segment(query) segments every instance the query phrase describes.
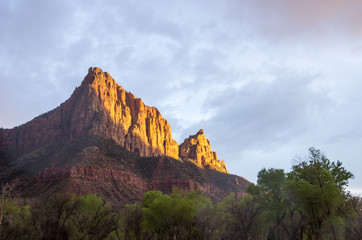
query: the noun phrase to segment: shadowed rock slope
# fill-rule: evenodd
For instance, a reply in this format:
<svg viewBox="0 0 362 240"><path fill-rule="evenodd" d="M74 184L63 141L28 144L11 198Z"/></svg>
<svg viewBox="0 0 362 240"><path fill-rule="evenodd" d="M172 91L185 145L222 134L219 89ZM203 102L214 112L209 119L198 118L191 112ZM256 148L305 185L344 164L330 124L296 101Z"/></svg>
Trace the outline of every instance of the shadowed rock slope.
<svg viewBox="0 0 362 240"><path fill-rule="evenodd" d="M139 200L146 191L156 189L168 192L174 187L190 190L199 188L208 196L217 201L230 193L242 194L249 182L243 178L228 173L224 162L217 159L216 153L211 151L210 143L201 131L185 140L180 146L173 140L169 123L164 119L156 108L147 106L138 98L118 85L110 75L98 68L90 68L80 87L76 88L71 97L57 108L13 129L0 129L0 182L17 181L17 193L22 196L31 197L44 193L67 192L85 194L89 192L97 194L112 202Z"/></svg>

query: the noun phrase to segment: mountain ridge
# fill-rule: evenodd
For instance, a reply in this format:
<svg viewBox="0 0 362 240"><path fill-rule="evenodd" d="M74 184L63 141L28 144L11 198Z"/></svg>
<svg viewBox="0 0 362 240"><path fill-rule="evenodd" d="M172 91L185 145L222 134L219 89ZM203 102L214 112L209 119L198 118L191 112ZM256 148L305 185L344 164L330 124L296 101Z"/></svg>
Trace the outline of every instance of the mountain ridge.
<svg viewBox="0 0 362 240"><path fill-rule="evenodd" d="M167 120L163 118L157 108L145 105L141 99L128 92L115 82L109 73L103 71L99 68L89 68L88 73L83 80L80 86L75 89L70 98L53 110L41 115L26 123L12 129L0 129L0 159L1 181L10 181L15 178L26 179L36 186L44 182L60 182L72 181L80 184L78 189L87 189L91 191L92 186L84 187L87 181L80 179L93 179L90 175L86 175L93 171L96 176L102 176L100 182L110 191L111 187L106 183L110 181L119 182L123 177L116 178L121 174L125 174L129 177L135 175L134 182L150 181L154 184L138 185L136 195L139 199L141 193L154 188L169 191L172 186L177 186L189 189L200 188L214 196L226 195L230 192L241 194L249 183L247 180L228 173L224 161L218 160L216 153L211 151L210 141L205 137L203 129L188 138L180 145L172 138L171 127ZM137 172L144 167L136 165L141 161L147 166L146 171L154 168L146 161L136 159L146 158L158 165L158 172L154 172L150 179ZM107 150L98 151L98 156L96 149L101 149L98 143L110 140L110 144L123 148L118 157ZM128 155L127 151L133 152L133 158L128 159L126 173L112 172L112 168L123 168L122 164L117 161ZM211 175L220 176L221 182L230 182L226 192L212 179ZM71 148L74 144L83 146L73 155L68 154L67 146ZM79 142L95 137L99 140L86 147ZM118 189L123 191L128 186L116 184ZM190 173L194 171L190 164L200 169L194 174ZM86 165L92 159L94 166ZM18 190L26 195L26 190ZM197 179L204 179L200 184ZM59 181L56 176L62 176ZM100 186L97 192L102 192ZM83 151L89 154L82 155ZM108 164L106 168L102 164ZM168 174L172 172L175 176Z"/></svg>
<svg viewBox="0 0 362 240"><path fill-rule="evenodd" d="M108 72L103 72L100 68L89 68L88 73L83 80L80 86L75 89L70 98L56 108L31 120L28 122L12 129L4 129L0 131L0 150L12 146L16 146L19 151L38 146L50 141L63 141L70 142L84 136L91 135L101 136L112 139L122 146L129 150L137 153L143 156L168 156L177 159L181 159L179 155L179 144L172 138L171 127L167 120L163 118L161 114L156 107L150 107L144 104L141 98L135 97L132 93L125 90L119 85L115 81ZM198 167L207 167L227 173L226 167L220 167L221 162L216 159L213 162L215 166L209 162L204 166L198 162ZM12 135L10 130L14 130Z"/></svg>

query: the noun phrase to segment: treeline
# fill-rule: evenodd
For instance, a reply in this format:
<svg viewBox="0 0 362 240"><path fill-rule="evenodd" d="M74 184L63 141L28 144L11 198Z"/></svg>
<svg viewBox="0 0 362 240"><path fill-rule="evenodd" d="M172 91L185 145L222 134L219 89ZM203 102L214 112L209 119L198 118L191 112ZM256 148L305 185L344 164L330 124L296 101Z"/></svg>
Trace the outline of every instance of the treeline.
<svg viewBox="0 0 362 240"><path fill-rule="evenodd" d="M135 239L140 240L169 239L198 239L202 240L225 239L362 239L362 205L361 198L352 195L345 189L352 174L344 168L340 162L331 162L318 150L311 148L307 159L293 166L291 172L286 173L281 169L262 169L258 174L257 184L248 186L247 194L238 199L231 195L215 204L200 191L188 192L176 189L168 195L156 190L147 192L140 203L117 206L111 206L95 195L80 196L59 194L35 199L29 202L10 197L11 186L7 185L3 186L0 209L0 239Z"/></svg>

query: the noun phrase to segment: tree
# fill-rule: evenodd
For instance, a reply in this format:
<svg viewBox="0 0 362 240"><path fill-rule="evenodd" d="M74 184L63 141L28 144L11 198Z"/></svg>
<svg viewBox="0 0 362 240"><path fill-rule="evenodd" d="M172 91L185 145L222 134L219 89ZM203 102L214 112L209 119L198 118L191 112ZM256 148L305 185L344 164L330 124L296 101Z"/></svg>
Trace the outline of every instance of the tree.
<svg viewBox="0 0 362 240"><path fill-rule="evenodd" d="M198 233L195 223L195 217L198 209L212 202L203 196L200 190L189 193L175 188L170 195L163 194L159 191L153 191L147 192L144 196L142 203L144 218L144 227L154 231L158 239L193 239Z"/></svg>
<svg viewBox="0 0 362 240"><path fill-rule="evenodd" d="M30 209L28 205L22 206L20 202L14 199L8 199L8 200L4 208L4 218L5 220L2 225L0 232L0 240L21 239L29 239L33 236L33 232L31 227L29 224L30 213Z"/></svg>
<svg viewBox="0 0 362 240"><path fill-rule="evenodd" d="M263 235L264 230L264 226L261 216L262 210L262 206L258 202L254 200L252 196L243 196L239 201L235 200L232 205L230 209L230 215L231 217L228 221L229 223L226 229L224 237L226 239L242 239L240 240L257 239Z"/></svg>
<svg viewBox="0 0 362 240"><path fill-rule="evenodd" d="M4 222L4 216L6 205L11 199L11 193L14 187L15 187L17 183L16 181L11 183L2 184L1 194L0 211L0 230L1 232L1 228Z"/></svg>
<svg viewBox="0 0 362 240"><path fill-rule="evenodd" d="M290 239L290 235L289 230L286 226L286 224L290 202L285 193L285 187L286 175L283 169L277 169L271 168L267 170L264 167L258 174L257 184L256 188L252 186L249 187L248 190L254 197L254 201L258 201L262 208L262 213L264 221L268 229L268 239ZM251 189L254 188L254 191Z"/></svg>
<svg viewBox="0 0 362 240"><path fill-rule="evenodd" d="M102 198L98 197L94 194L89 194L86 196L80 196L77 198L79 202L76 209L75 213L71 216L67 224L67 226L70 232L70 239L104 239L119 228L119 215L117 212L113 211L110 205L105 203Z"/></svg>
<svg viewBox="0 0 362 240"><path fill-rule="evenodd" d="M268 227L268 239L302 239L301 235L305 226L305 218L304 214L295 203L295 200L286 188L287 181L286 180L286 174L283 169L276 169L272 168L268 169L263 168L258 174L257 186L249 186L248 191L254 196L254 200L259 202L259 204L263 206L262 213L265 223Z"/></svg>
<svg viewBox="0 0 362 240"><path fill-rule="evenodd" d="M140 203L135 203L131 205L127 204L126 204L124 208L121 210L120 215L121 217L120 221L120 225L119 232L117 229L115 232L117 239L130 239L143 240L152 239L154 234L150 231L142 226L142 224L144 220L144 218L142 210Z"/></svg>
<svg viewBox="0 0 362 240"><path fill-rule="evenodd" d="M33 237L37 239L68 239L69 235L69 231L67 228L67 223L71 217L75 214L75 211L78 206L78 202L75 196L73 195L56 194L49 196L43 196L36 200L31 204L29 221L29 225L33 228Z"/></svg>
<svg viewBox="0 0 362 240"><path fill-rule="evenodd" d="M209 203L202 205L197 208L197 210L194 221L195 225L196 226L198 230L197 239L204 240L210 240L214 239L216 240L221 238L222 227L225 222L223 221L223 217L222 213L219 208L210 201Z"/></svg>
<svg viewBox="0 0 362 240"><path fill-rule="evenodd" d="M361 238L362 234L362 198L348 194L347 196L346 207L346 214L347 220L345 232L345 239L353 240L357 240Z"/></svg>
<svg viewBox="0 0 362 240"><path fill-rule="evenodd" d="M338 231L337 225L341 223L340 209L346 200L345 191L348 181L353 175L343 167L341 162L331 162L321 151L310 147L308 160L300 162L299 164L292 166L293 171L288 174L288 189L295 199L297 205L306 213L308 225L306 234L311 238L318 239L322 239L323 235L327 235L331 238L336 239L341 235Z"/></svg>
<svg viewBox="0 0 362 240"><path fill-rule="evenodd" d="M153 231L156 235L158 239L165 239L171 230L172 224L173 219L171 215L172 208L173 206L171 202L171 198L167 195L162 194L162 192L155 190L146 193L142 200L142 207L144 218L144 222L143 226L147 229Z"/></svg>

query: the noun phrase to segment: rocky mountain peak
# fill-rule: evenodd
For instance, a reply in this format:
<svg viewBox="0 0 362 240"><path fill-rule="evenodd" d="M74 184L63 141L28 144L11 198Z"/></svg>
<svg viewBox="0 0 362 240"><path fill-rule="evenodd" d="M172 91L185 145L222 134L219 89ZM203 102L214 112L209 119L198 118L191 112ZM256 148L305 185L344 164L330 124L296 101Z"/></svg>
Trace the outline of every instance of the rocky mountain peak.
<svg viewBox="0 0 362 240"><path fill-rule="evenodd" d="M102 69L101 69L97 67L91 67L88 69L88 73L85 77L81 85L81 86L85 85L89 85L96 86L94 85L104 86L110 88L116 85L115 81L108 72L103 72Z"/></svg>
<svg viewBox="0 0 362 240"><path fill-rule="evenodd" d="M144 104L141 98L135 97L132 93L125 90L117 84L110 74L97 67L90 67L80 87L76 88L71 97L57 108L32 120L25 124L12 130L0 131L0 150L13 146L21 152L55 141L69 143L90 136L97 136L107 139L112 139L119 145L142 156L150 157L165 156L171 157L179 160L190 161L203 168L208 168L227 173L227 170L223 161L219 161L216 153L211 150L210 141L205 137L203 128L195 134L186 139L180 146L172 137L171 128L168 122L155 107L150 107Z"/></svg>
<svg viewBox="0 0 362 240"><path fill-rule="evenodd" d="M17 189L18 193L26 197L33 197L46 192L65 192L79 194L95 193L109 200L128 202L141 199L145 192L154 189L170 192L175 187L191 191L199 189L215 200L219 200L231 193L241 195L250 183L241 177L228 174L224 161L219 161L216 153L211 150L210 142L206 137L202 129L188 138L180 145L172 138L171 127L156 108L145 105L141 99L128 92L115 82L111 75L98 68L90 68L81 85L75 89L71 97L58 107L18 127L11 129L0 129L0 182L20 179Z"/></svg>
<svg viewBox="0 0 362 240"><path fill-rule="evenodd" d="M197 133L196 135L204 135L204 130L202 129L200 129Z"/></svg>
<svg viewBox="0 0 362 240"><path fill-rule="evenodd" d="M167 120L163 118L157 109L153 107L146 106L141 99L136 97L131 93L124 90L120 85L116 84L111 75L97 67L89 69L80 87L76 88L71 97L57 108L17 128L1 133L2 137L0 144L0 149L10 147L15 147L21 151L33 148L55 141L68 142L72 142L84 137L91 136L98 136L107 139L111 139L128 150L143 156L153 157L154 156L168 156L179 160L178 153L178 145L176 141L172 139L171 128Z"/></svg>
<svg viewBox="0 0 362 240"><path fill-rule="evenodd" d="M105 132L109 132L106 137L111 138L119 144L129 150L137 153L143 156L169 156L178 159L178 145L176 141L172 139L171 128L166 119L164 119L156 108L145 105L141 98L135 97L132 93L125 90L119 85L115 81L108 72L104 72L99 68L95 67L88 70L88 74L84 79L81 86L90 90L88 94L96 97L92 99L96 103L99 99L99 104L92 103L92 105L102 105L102 109L93 109L102 114L101 125L103 129L95 135L104 136Z"/></svg>
<svg viewBox="0 0 362 240"><path fill-rule="evenodd" d="M179 148L179 154L181 159L185 161L190 161L194 163L198 166L204 168L208 168L216 170L221 172L228 173L227 169L223 160L222 161L218 160L217 154L211 150L210 141L205 137L203 128L194 135L188 137L190 138L186 138Z"/></svg>

